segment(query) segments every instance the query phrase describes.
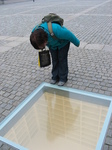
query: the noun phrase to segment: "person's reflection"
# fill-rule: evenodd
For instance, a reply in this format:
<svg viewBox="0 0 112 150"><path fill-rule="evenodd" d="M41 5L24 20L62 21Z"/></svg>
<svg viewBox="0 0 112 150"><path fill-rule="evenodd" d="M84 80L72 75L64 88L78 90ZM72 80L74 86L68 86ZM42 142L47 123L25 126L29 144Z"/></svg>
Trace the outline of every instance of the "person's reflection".
<svg viewBox="0 0 112 150"><path fill-rule="evenodd" d="M47 96L46 102L47 100L48 110L48 115L47 130L48 128L47 132L47 136L48 140L53 140L57 137L65 137L65 133L66 135L71 129L74 125L75 121L77 118L80 112L80 107L79 105L73 109L71 103L70 98L69 100L69 95L67 96L68 98L63 98L65 97L61 96L55 94L53 95L52 93L52 97L48 98ZM71 118L71 119L69 118L70 116Z"/></svg>

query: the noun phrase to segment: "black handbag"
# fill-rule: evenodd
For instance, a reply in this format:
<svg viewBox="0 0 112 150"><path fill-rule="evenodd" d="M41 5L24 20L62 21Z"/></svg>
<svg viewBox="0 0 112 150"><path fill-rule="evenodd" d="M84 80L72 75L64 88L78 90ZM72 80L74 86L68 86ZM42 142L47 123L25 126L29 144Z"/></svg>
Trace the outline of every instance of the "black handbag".
<svg viewBox="0 0 112 150"><path fill-rule="evenodd" d="M38 52L38 66L41 67L45 67L50 65L51 63L50 53L49 50L42 50Z"/></svg>

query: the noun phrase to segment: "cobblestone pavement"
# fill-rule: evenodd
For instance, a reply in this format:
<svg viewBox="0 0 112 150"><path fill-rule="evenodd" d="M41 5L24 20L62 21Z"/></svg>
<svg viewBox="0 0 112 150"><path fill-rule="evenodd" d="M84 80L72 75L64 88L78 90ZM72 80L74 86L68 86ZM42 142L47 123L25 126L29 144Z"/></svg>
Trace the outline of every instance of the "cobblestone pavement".
<svg viewBox="0 0 112 150"><path fill-rule="evenodd" d="M70 1L66 0L58 1L60 0L37 0L39 1L31 2L33 1L6 5L0 5L0 123L13 110L43 81L50 82L51 74L51 66L44 68L39 69L37 62L37 51L33 49L29 42L29 36L32 29L37 23L40 23L41 18L49 12L53 12L57 13L64 18L65 22L65 26L69 29L81 40L81 44L79 48L77 48L71 44L68 60L69 62L69 72L68 81L65 86L83 90L110 96L112 96L112 0L71 0ZM102 150L112 150L112 120L111 120L104 145ZM0 142L0 150L13 150L13 148L6 144Z"/></svg>

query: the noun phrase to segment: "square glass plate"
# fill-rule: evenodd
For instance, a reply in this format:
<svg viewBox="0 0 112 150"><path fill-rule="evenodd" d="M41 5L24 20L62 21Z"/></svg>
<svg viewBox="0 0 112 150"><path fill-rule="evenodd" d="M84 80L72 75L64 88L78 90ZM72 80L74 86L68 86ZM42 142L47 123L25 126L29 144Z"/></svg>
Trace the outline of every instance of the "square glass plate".
<svg viewBox="0 0 112 150"><path fill-rule="evenodd" d="M43 83L33 92L0 124L0 140L9 144L16 148L23 150L29 149L30 150L35 150L39 149L44 150L69 150L67 149L74 150L74 149L81 150L101 150L106 134L109 123L111 117L112 109L112 97L102 95L83 91L65 87L60 87L56 85L52 85L47 83Z"/></svg>

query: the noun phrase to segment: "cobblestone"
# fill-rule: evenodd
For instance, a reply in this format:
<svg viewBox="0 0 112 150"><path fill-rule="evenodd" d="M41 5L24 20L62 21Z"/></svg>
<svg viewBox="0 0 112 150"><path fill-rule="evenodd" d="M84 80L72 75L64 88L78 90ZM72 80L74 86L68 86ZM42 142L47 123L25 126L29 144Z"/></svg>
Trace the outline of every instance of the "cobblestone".
<svg viewBox="0 0 112 150"><path fill-rule="evenodd" d="M103 150L109 150L109 146L108 145L104 145Z"/></svg>
<svg viewBox="0 0 112 150"><path fill-rule="evenodd" d="M112 146L112 139L109 137L107 137L105 142L107 142L105 143Z"/></svg>
<svg viewBox="0 0 112 150"><path fill-rule="evenodd" d="M112 130L110 128L107 133L107 136L112 137Z"/></svg>
<svg viewBox="0 0 112 150"><path fill-rule="evenodd" d="M109 150L112 150L112 146L109 146Z"/></svg>

